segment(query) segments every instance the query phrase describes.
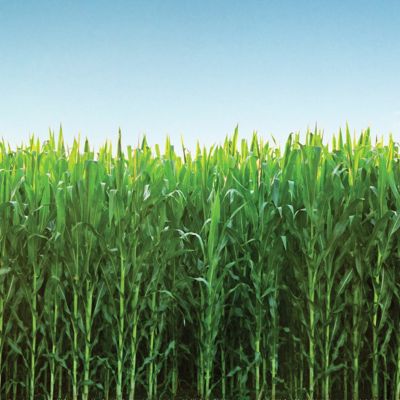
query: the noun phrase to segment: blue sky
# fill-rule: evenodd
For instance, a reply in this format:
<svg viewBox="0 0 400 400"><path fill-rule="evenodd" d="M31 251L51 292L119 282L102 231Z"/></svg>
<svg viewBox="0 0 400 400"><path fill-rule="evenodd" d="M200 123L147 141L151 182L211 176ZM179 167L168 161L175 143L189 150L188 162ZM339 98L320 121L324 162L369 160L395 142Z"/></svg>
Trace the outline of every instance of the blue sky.
<svg viewBox="0 0 400 400"><path fill-rule="evenodd" d="M193 147L197 140L206 145L220 141L238 125L242 136L249 137L254 129L267 138L272 134L282 143L291 131L302 131L317 124L324 129L327 138L348 120L351 130L358 130L370 126L374 134L386 136L391 131L400 142L400 1L394 1L177 1L34 1L0 0L0 135L15 145L25 141L32 132L45 139L49 128L58 129L61 122L68 141L79 132L97 146L107 138L115 140L119 126L123 130L124 143L137 143L139 137L146 133L151 143L163 143L167 133L177 145L182 134L188 147Z"/></svg>

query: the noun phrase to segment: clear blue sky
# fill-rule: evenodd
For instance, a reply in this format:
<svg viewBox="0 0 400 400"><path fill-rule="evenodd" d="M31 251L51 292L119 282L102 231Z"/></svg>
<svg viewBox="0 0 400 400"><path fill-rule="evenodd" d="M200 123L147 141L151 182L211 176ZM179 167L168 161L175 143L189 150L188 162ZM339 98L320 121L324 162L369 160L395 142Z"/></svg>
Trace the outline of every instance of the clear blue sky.
<svg viewBox="0 0 400 400"><path fill-rule="evenodd" d="M80 133L97 145L107 138L115 140L118 128L122 128L125 143L137 143L138 137L146 133L151 143L163 142L167 133L177 145L182 133L191 148L198 138L202 144L219 142L238 125L242 136L249 137L254 129L267 138L271 134L283 141L291 131L303 131L317 122L327 137L348 121L352 131L371 126L373 134L386 135L390 132L400 141L400 1L217 1L37 1L0 0L0 136L13 143L24 141L32 131L45 139L49 128L58 129L61 122L67 139Z"/></svg>

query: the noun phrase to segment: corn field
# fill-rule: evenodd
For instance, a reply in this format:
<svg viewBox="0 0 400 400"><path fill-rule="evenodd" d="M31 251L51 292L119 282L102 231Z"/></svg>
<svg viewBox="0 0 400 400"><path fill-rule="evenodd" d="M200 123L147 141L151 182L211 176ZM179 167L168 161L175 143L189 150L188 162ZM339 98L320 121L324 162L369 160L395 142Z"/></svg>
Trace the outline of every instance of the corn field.
<svg viewBox="0 0 400 400"><path fill-rule="evenodd" d="M400 399L400 152L395 141L372 140L369 129L352 138L347 128L326 144L318 131L308 132L303 144L297 134L291 134L282 150L254 135L250 141L239 140L237 131L221 145L189 152L182 143L178 152L167 138L163 152L158 145L150 148L145 138L139 146L122 148L121 136L114 152L109 141L95 153L86 140L81 150L78 139L66 148L61 131L43 143L32 137L27 145L13 149L3 141L0 148L0 400L35 399L259 399Z"/></svg>

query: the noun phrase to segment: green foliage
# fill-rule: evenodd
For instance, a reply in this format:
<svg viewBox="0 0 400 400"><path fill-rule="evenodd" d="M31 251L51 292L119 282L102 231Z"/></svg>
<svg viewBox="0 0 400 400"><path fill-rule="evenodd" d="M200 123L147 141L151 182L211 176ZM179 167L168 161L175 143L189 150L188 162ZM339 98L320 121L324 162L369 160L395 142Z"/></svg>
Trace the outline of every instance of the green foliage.
<svg viewBox="0 0 400 400"><path fill-rule="evenodd" d="M86 139L81 151L78 138L69 149L64 145L62 132L42 144L32 136L27 146L13 150L3 142L0 147L0 399L39 398L168 399L172 398L289 399L400 399L400 239L400 152L395 141L372 143L368 129L353 141L348 129L332 139L332 148L325 145L319 132L308 132L304 145L297 135L290 135L282 151L254 134L250 142L239 140L237 127L231 139L227 137L223 145L190 153L183 143L181 157L167 138L163 154L158 144L152 151L145 138L139 147L124 150L120 133L115 154L109 142L95 153Z"/></svg>

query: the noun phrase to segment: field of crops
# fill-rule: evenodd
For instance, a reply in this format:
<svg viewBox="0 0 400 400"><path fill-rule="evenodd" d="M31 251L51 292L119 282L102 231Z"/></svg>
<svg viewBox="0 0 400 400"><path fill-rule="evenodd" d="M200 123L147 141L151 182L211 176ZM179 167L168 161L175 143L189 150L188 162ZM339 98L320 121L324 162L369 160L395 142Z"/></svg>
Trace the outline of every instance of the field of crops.
<svg viewBox="0 0 400 400"><path fill-rule="evenodd" d="M81 150L77 141L67 148L60 134L57 141L52 133L44 144L33 137L25 147L13 149L3 142L0 147L0 399L189 399L400 399L400 157L398 145L390 138L386 142L373 140L368 130L356 138L340 132L328 146L318 132L308 133L304 145L292 134L282 150L254 135L251 141L239 141L237 131L220 146L189 152L184 146L177 152L167 139L163 152L159 146L149 147L145 139L139 147L122 148L120 140L114 152L109 143L94 153L86 141Z"/></svg>

